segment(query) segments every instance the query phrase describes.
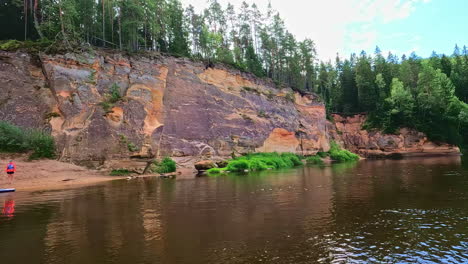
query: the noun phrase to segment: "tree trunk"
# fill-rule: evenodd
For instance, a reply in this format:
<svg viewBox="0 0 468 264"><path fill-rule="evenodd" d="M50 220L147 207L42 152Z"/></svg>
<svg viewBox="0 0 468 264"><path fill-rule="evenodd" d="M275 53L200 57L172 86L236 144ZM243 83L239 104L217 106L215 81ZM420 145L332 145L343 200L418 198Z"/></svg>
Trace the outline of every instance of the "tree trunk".
<svg viewBox="0 0 468 264"><path fill-rule="evenodd" d="M27 25L28 9L28 5L27 7L28 3L27 0L22 1L24 2L24 38L25 42L27 39Z"/></svg>
<svg viewBox="0 0 468 264"><path fill-rule="evenodd" d="M38 4L39 0L35 0L33 12L33 15L35 28L40 38L43 39L44 37L44 36L40 28L40 27L37 15L38 8Z"/></svg>
<svg viewBox="0 0 468 264"><path fill-rule="evenodd" d="M104 0L102 0L102 37L104 41L103 43L103 47L105 47L105 4Z"/></svg>

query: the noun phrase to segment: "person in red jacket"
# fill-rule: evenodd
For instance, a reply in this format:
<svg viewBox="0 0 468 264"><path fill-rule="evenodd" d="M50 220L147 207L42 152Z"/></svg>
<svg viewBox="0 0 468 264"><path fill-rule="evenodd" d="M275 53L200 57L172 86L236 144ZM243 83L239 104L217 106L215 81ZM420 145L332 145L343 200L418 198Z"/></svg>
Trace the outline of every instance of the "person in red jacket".
<svg viewBox="0 0 468 264"><path fill-rule="evenodd" d="M6 172L8 176L9 184L11 184L13 180L14 176L14 174L16 171L16 166L13 162L11 159L7 165L6 170Z"/></svg>

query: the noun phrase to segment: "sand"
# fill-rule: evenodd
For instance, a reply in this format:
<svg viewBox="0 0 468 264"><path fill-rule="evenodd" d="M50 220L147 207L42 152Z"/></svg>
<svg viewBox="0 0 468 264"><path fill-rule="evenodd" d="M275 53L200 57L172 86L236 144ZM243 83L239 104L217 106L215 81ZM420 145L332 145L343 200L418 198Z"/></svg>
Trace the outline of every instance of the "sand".
<svg viewBox="0 0 468 264"><path fill-rule="evenodd" d="M17 167L12 184L8 183L7 175L5 171L8 160L0 159L0 188L15 188L19 191L33 191L38 190L61 189L99 184L114 180L125 179L126 177L107 176L102 172L91 170L68 163L61 162L53 160L28 161L20 160L14 160Z"/></svg>

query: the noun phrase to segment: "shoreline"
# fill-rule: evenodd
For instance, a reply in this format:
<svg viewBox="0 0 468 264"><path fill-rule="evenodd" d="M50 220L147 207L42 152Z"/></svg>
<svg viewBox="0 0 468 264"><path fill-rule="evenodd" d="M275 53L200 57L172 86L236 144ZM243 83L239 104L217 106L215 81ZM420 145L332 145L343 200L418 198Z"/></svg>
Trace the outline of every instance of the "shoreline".
<svg viewBox="0 0 468 264"><path fill-rule="evenodd" d="M26 161L19 159L14 161L17 167L12 184L8 184L8 179L3 167L7 164L8 160L2 158L0 162L2 173L0 177L0 188L14 188L18 191L33 191L52 190L72 188L101 184L112 181L125 179L127 177L113 176L106 176L101 172L94 170L90 170L73 164L61 162L54 160L48 160Z"/></svg>
<svg viewBox="0 0 468 264"><path fill-rule="evenodd" d="M0 179L0 188L15 188L16 192L20 191L28 192L54 190L63 189L78 188L93 185L98 185L117 180L124 180L132 176L132 179L141 178L159 177L159 174L134 175L126 176L109 176L107 171L101 171L89 169L76 165L55 160L45 160L26 161L22 156L14 159L17 169L14 175L14 179L11 185L9 184L5 168L9 160L4 157L0 161L1 170ZM179 168L176 173L178 179L187 179L196 177L191 169Z"/></svg>

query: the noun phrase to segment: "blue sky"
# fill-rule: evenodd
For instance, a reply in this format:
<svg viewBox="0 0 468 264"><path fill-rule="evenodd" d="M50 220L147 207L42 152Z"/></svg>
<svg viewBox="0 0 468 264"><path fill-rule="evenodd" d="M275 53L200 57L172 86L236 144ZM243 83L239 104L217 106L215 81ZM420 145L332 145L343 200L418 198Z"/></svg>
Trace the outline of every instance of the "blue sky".
<svg viewBox="0 0 468 264"><path fill-rule="evenodd" d="M307 37L315 41L320 59L325 60L334 58L337 52L346 57L353 52L359 53L362 49L369 53L373 53L377 44L384 53L393 52L400 56L415 51L419 56L426 57L430 56L433 50L439 53L452 54L456 42L459 46L468 45L468 0L271 0L273 7L278 10L284 19L288 29L300 39ZM206 0L181 0L185 5L192 4L199 10L207 6ZM245 0L249 4L256 3L261 9L265 8L270 0ZM230 2L239 7L242 0L219 0L224 6Z"/></svg>

